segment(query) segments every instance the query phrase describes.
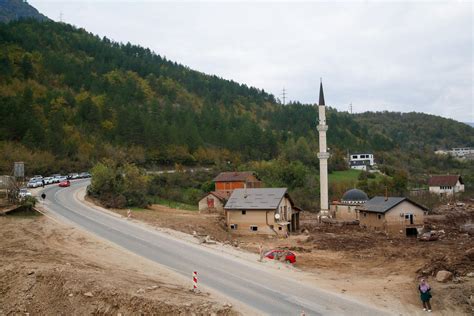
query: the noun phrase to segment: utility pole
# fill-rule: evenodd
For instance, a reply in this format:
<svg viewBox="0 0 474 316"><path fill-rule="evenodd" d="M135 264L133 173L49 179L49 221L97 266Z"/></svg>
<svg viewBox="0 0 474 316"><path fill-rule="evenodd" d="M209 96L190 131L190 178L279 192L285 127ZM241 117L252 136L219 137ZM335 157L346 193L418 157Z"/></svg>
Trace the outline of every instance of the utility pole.
<svg viewBox="0 0 474 316"><path fill-rule="evenodd" d="M60 11L59 19L62 24L63 21L63 13L64 12Z"/></svg>
<svg viewBox="0 0 474 316"><path fill-rule="evenodd" d="M354 113L353 112L353 109L352 102L350 104L350 114Z"/></svg>
<svg viewBox="0 0 474 316"><path fill-rule="evenodd" d="M287 104L286 103L286 93L287 95L285 88L283 88L282 93L283 105Z"/></svg>

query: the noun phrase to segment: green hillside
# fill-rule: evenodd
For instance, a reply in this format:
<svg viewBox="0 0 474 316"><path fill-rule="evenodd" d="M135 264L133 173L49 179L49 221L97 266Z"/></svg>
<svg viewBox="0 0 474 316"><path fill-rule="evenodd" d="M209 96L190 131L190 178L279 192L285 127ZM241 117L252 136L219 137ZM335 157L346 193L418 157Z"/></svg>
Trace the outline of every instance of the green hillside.
<svg viewBox="0 0 474 316"><path fill-rule="evenodd" d="M9 174L13 160L25 160L28 174L87 169L106 156L120 162L132 162L149 168L165 165L217 165L220 169L252 167L254 162L263 161L297 162L314 173L318 166L316 155L318 144L316 127L317 113L315 106L293 103L284 106L277 102L274 96L262 90L196 71L162 57L148 49L130 44L117 43L63 23L22 20L0 25L0 172ZM474 128L455 121L420 113L368 113L353 115L328 108L328 143L331 150L330 171L347 169L345 158L350 151L372 151L384 172L391 176L398 170L406 170L412 175L425 175L436 172L467 172L472 166L433 155L433 149L460 146L474 146Z"/></svg>

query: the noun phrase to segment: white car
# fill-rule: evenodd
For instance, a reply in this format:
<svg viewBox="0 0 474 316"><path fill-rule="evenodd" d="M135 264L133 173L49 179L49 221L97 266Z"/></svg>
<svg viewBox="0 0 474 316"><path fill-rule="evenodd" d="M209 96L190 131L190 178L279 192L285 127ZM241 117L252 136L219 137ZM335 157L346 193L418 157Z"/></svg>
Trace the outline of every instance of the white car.
<svg viewBox="0 0 474 316"><path fill-rule="evenodd" d="M53 183L58 183L59 181L59 179L58 178L62 176L59 174L54 174L51 176L53 179Z"/></svg>
<svg viewBox="0 0 474 316"><path fill-rule="evenodd" d="M32 188L41 187L43 184L42 179L38 178L31 178L28 183L27 186L28 188Z"/></svg>
<svg viewBox="0 0 474 316"><path fill-rule="evenodd" d="M47 178L43 178L43 180L45 183L46 184L53 184L54 182L54 178L52 177L45 177Z"/></svg>
<svg viewBox="0 0 474 316"><path fill-rule="evenodd" d="M26 188L22 188L21 190L20 188L18 195L20 199L23 199L27 197L28 196L32 196L32 195Z"/></svg>

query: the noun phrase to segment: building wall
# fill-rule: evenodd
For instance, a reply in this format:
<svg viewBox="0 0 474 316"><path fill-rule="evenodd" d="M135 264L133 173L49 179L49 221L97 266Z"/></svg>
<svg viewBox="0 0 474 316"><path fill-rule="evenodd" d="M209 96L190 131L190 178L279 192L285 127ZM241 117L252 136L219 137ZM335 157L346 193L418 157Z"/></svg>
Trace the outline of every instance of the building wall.
<svg viewBox="0 0 474 316"><path fill-rule="evenodd" d="M362 170L367 171L367 166L365 165L355 165L350 167L352 168L350 169Z"/></svg>
<svg viewBox="0 0 474 316"><path fill-rule="evenodd" d="M224 213L224 204L216 197L212 194L209 194L204 197L198 202L198 208L200 213L211 212L215 212ZM209 200L213 200L214 207L209 208Z"/></svg>
<svg viewBox="0 0 474 316"><path fill-rule="evenodd" d="M232 190L241 188L245 188L245 182L241 181L242 182L216 182L215 185L215 190L218 191L232 191Z"/></svg>
<svg viewBox="0 0 474 316"><path fill-rule="evenodd" d="M247 188L260 188L261 186L261 181L257 179L254 175L249 175L246 179L245 181L223 182L215 182L215 190L218 191L233 191L234 189Z"/></svg>
<svg viewBox="0 0 474 316"><path fill-rule="evenodd" d="M360 211L359 218L361 226L367 227L376 230L382 230L388 233L405 235L406 233L405 228L420 227L424 224L424 210L421 208L407 201L404 201L384 214L378 213ZM413 217L413 224L410 223L410 219L405 216L412 213Z"/></svg>
<svg viewBox="0 0 474 316"><path fill-rule="evenodd" d="M275 221L274 217L275 213L275 210L228 210L226 212L227 221L227 225L230 232L241 234L279 234L283 235L287 233L287 228L285 225L280 231ZM257 231L253 231L249 228L252 226L257 226ZM237 229L231 229L232 224L237 224ZM245 214L241 213L245 211Z"/></svg>
<svg viewBox="0 0 474 316"><path fill-rule="evenodd" d="M335 219L340 220L350 221L359 219L358 212L356 209L357 207L356 205L339 204L335 205L330 205L331 211Z"/></svg>

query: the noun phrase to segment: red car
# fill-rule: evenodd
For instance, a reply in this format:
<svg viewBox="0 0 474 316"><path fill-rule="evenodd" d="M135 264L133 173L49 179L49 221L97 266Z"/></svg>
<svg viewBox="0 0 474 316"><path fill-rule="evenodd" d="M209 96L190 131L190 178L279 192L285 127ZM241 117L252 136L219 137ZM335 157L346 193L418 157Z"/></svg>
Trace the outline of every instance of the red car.
<svg viewBox="0 0 474 316"><path fill-rule="evenodd" d="M66 181L62 181L59 183L59 187L69 187L70 185L70 181L68 180L64 180Z"/></svg>
<svg viewBox="0 0 474 316"><path fill-rule="evenodd" d="M266 253L265 252L265 257L270 259L281 260L284 255L285 257L284 261L288 263L292 263L292 264L296 262L296 256L295 254L291 252L286 250L282 250L274 249L275 250L271 250Z"/></svg>

